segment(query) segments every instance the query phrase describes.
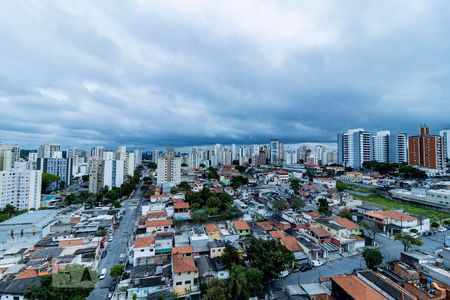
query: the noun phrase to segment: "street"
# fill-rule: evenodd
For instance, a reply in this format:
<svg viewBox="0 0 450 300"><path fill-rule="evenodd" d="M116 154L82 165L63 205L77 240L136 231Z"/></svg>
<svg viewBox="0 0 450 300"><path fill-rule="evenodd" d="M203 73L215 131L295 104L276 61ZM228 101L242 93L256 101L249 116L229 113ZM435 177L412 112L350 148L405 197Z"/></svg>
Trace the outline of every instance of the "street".
<svg viewBox="0 0 450 300"><path fill-rule="evenodd" d="M97 270L99 274L103 268L107 268L107 275L103 280L99 280L95 289L91 293L87 299L93 300L106 299L108 295L110 286L113 278L110 275L110 268L114 265L119 263L120 254L126 253L128 247L128 243L132 236L135 223L140 213L140 207L143 193L140 189L141 183L136 189L133 197L127 200L123 206L125 213L118 229L114 231L114 240L106 247L107 255L100 262Z"/></svg>
<svg viewBox="0 0 450 300"><path fill-rule="evenodd" d="M355 269L366 268L362 254L349 257L344 257L328 262L321 266L306 272L299 272L293 273L286 277L278 280L273 283L273 287L283 287L287 285L318 282L319 278L352 273ZM403 246L400 242L390 239L384 235L378 233L376 239L380 244L380 250L384 257L384 263L396 259L400 259L400 254L403 250ZM433 254L443 246L444 236L450 235L450 232L439 232L435 235L427 237L423 236L424 245L422 247L418 247L417 249L430 254Z"/></svg>

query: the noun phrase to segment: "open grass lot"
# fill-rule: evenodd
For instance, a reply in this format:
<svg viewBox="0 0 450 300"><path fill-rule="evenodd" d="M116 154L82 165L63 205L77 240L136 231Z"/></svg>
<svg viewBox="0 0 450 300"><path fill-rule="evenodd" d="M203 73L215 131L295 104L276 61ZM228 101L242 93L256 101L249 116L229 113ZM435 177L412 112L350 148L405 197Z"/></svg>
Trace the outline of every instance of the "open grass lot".
<svg viewBox="0 0 450 300"><path fill-rule="evenodd" d="M340 182L338 182L338 188L346 189L371 194L366 197L359 197L362 201L374 204L388 210L402 209L407 212L429 218L433 221L438 221L448 219L450 219L450 213L442 212L431 208L423 207L411 203L394 201L385 197L376 194L375 189L369 189Z"/></svg>

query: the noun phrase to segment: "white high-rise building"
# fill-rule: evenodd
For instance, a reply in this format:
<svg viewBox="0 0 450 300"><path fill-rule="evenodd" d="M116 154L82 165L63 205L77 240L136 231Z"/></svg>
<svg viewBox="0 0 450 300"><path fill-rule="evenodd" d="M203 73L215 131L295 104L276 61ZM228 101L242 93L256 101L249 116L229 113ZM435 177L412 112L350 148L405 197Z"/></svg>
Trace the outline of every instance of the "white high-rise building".
<svg viewBox="0 0 450 300"><path fill-rule="evenodd" d="M103 160L107 161L112 160L114 160L114 156L115 156L113 151L104 151L102 156Z"/></svg>
<svg viewBox="0 0 450 300"><path fill-rule="evenodd" d="M120 145L117 150L116 153L116 159L125 161L126 159L127 154L126 147L127 146L121 145Z"/></svg>
<svg viewBox="0 0 450 300"><path fill-rule="evenodd" d="M349 129L346 133L338 134L338 162L348 167L357 168L361 168L364 162L372 160L372 140L369 132L365 131L362 129Z"/></svg>
<svg viewBox="0 0 450 300"><path fill-rule="evenodd" d="M0 208L2 208L9 204L13 206L18 210L29 209L38 209L40 206L41 191L42 175L42 171L12 169L7 171L0 171Z"/></svg>
<svg viewBox="0 0 450 300"><path fill-rule="evenodd" d="M108 186L110 189L114 187L120 187L122 184L124 180L124 161L118 160L109 160L103 162L103 178L102 187Z"/></svg>
<svg viewBox="0 0 450 300"><path fill-rule="evenodd" d="M11 169L13 166L13 158L11 149L7 147L0 145L0 171L4 171L11 170Z"/></svg>
<svg viewBox="0 0 450 300"><path fill-rule="evenodd" d="M448 160L450 159L450 129L448 129L440 131L440 136L441 136L443 140L443 145L444 157L447 161Z"/></svg>
<svg viewBox="0 0 450 300"><path fill-rule="evenodd" d="M407 135L404 133L399 133L397 134L391 134L389 137L389 163L407 163L408 161L408 142Z"/></svg>
<svg viewBox="0 0 450 300"><path fill-rule="evenodd" d="M89 181L89 192L93 193L97 193L102 187L103 189L104 169L104 162L103 160L99 158L94 156L89 161L88 167Z"/></svg>
<svg viewBox="0 0 450 300"><path fill-rule="evenodd" d="M189 156L189 166L196 168L199 168L200 162L199 155L196 148L192 148L191 152Z"/></svg>
<svg viewBox="0 0 450 300"><path fill-rule="evenodd" d="M44 145L41 145L38 150L38 158L60 158L62 157L61 146L58 144L48 144ZM59 157L60 155L60 151L61 153L61 157Z"/></svg>
<svg viewBox="0 0 450 300"><path fill-rule="evenodd" d="M95 157L102 158L103 156L104 151L105 153L105 148L103 146L99 146L91 149L90 157Z"/></svg>
<svg viewBox="0 0 450 300"><path fill-rule="evenodd" d="M377 161L378 162L382 162L386 163L389 162L389 138L391 134L389 130L385 130L383 131L378 131L374 137L373 138L373 159Z"/></svg>
<svg viewBox="0 0 450 300"><path fill-rule="evenodd" d="M132 176L134 175L135 165L135 159L134 152L129 152L131 153L126 153L124 164L124 177L125 179L127 175Z"/></svg>
<svg viewBox="0 0 450 300"><path fill-rule="evenodd" d="M142 150L140 149L135 149L134 152L135 163L135 167L136 167L142 164Z"/></svg>
<svg viewBox="0 0 450 300"><path fill-rule="evenodd" d="M232 160L235 161L233 160L238 160L238 157L236 149L236 144L232 144Z"/></svg>
<svg viewBox="0 0 450 300"><path fill-rule="evenodd" d="M173 149L168 149L165 156L159 158L157 166L157 184L162 184L166 183L173 184L179 184L181 181L181 157L175 157L175 153L174 153Z"/></svg>
<svg viewBox="0 0 450 300"><path fill-rule="evenodd" d="M159 156L159 152L160 154L159 150L154 150L152 153L152 162L157 164L158 162Z"/></svg>

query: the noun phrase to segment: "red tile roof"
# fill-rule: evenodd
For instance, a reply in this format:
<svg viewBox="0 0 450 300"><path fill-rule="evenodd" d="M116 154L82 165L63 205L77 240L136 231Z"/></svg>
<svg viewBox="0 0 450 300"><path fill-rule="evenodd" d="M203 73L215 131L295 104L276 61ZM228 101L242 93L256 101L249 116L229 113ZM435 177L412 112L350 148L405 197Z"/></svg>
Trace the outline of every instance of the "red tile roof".
<svg viewBox="0 0 450 300"><path fill-rule="evenodd" d="M266 231L274 230L273 229L272 223L271 225L270 223L266 221L261 221L263 222L257 222L256 224L261 227Z"/></svg>
<svg viewBox="0 0 450 300"><path fill-rule="evenodd" d="M285 232L280 230L276 230L274 231L270 231L269 233L273 239L279 239L285 236Z"/></svg>
<svg viewBox="0 0 450 300"><path fill-rule="evenodd" d="M174 209L189 209L190 206L188 202L178 201L174 201L173 203Z"/></svg>
<svg viewBox="0 0 450 300"><path fill-rule="evenodd" d="M314 235L320 238L330 237L331 235L328 231L321 227L312 227L311 226L310 231L314 233Z"/></svg>
<svg viewBox="0 0 450 300"><path fill-rule="evenodd" d="M195 262L192 256L182 257L175 256L174 258L173 256L173 269L175 273L195 272L197 271L197 266L196 268Z"/></svg>
<svg viewBox="0 0 450 300"><path fill-rule="evenodd" d="M341 287L352 299L363 299L378 300L382 300L387 299L381 295L367 284L357 277L353 275L345 275L343 276L337 276L331 277L331 280Z"/></svg>
<svg viewBox="0 0 450 300"><path fill-rule="evenodd" d="M284 236L280 238L282 242L282 243L289 251L294 252L301 251L302 249L299 244L295 237L291 236Z"/></svg>
<svg viewBox="0 0 450 300"><path fill-rule="evenodd" d="M134 244L134 248L142 248L150 246L151 244L155 244L155 238L153 237L141 237L143 238L138 238L136 239Z"/></svg>
<svg viewBox="0 0 450 300"><path fill-rule="evenodd" d="M172 250L172 255L179 254L192 254L193 250L193 248L190 244L189 246L185 246L173 247Z"/></svg>
<svg viewBox="0 0 450 300"><path fill-rule="evenodd" d="M333 220L340 225L348 230L359 230L360 228L360 226L352 221L349 220L345 218L340 217L336 217L331 219Z"/></svg>
<svg viewBox="0 0 450 300"><path fill-rule="evenodd" d="M173 224L173 220L171 219L161 219L159 220L146 220L145 225L147 227L165 226L172 226Z"/></svg>
<svg viewBox="0 0 450 300"><path fill-rule="evenodd" d="M243 220L237 220L235 221L234 222L235 228L240 231L243 230L250 230L250 228L247 222Z"/></svg>
<svg viewBox="0 0 450 300"><path fill-rule="evenodd" d="M215 233L220 232L216 224L206 224L205 227L206 232L209 233Z"/></svg>
<svg viewBox="0 0 450 300"><path fill-rule="evenodd" d="M407 221L412 221L417 220L417 218L400 212L394 211L382 211L378 212L369 212L365 213L365 215L379 219L392 219L402 221L400 220Z"/></svg>

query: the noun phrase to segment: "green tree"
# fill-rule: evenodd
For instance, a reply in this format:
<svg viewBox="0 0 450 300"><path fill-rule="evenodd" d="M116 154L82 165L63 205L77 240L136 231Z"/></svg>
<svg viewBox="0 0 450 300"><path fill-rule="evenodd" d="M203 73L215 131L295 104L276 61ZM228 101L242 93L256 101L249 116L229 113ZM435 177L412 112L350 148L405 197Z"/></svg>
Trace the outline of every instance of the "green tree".
<svg viewBox="0 0 450 300"><path fill-rule="evenodd" d="M419 247L423 245L423 243L422 239L418 238L414 238L414 237L407 233L402 232L394 235L394 240L400 241L403 244L405 252L409 250L412 246L419 246Z"/></svg>
<svg viewBox="0 0 450 300"><path fill-rule="evenodd" d="M368 234L368 236L372 238L374 240L376 240L376 234L380 232L380 230L376 224L372 222L370 222L362 221L361 223L360 221L360 226L363 227Z"/></svg>
<svg viewBox="0 0 450 300"><path fill-rule="evenodd" d="M96 236L101 237L103 237L107 235L107 231L105 229L101 229L97 232Z"/></svg>
<svg viewBox="0 0 450 300"><path fill-rule="evenodd" d="M346 208L344 208L344 209L340 211L339 216L343 218L345 218L352 221L352 218L353 214L351 210Z"/></svg>
<svg viewBox="0 0 450 300"><path fill-rule="evenodd" d="M238 251L230 244L226 244L225 246L224 253L222 257L222 259L225 265L229 270L233 264L240 264L241 262L241 260Z"/></svg>
<svg viewBox="0 0 450 300"><path fill-rule="evenodd" d="M262 240L252 239L247 249L247 257L250 263L251 267L257 268L263 272L263 277L265 282L279 277L279 274L289 268L294 258L292 253L284 246L272 240Z"/></svg>
<svg viewBox="0 0 450 300"><path fill-rule="evenodd" d="M332 213L328 203L328 201L327 199L322 197L323 198L319 198L318 203L319 204L318 211L323 215L330 216Z"/></svg>
<svg viewBox="0 0 450 300"><path fill-rule="evenodd" d="M187 181L183 181L179 184L178 188L179 186L180 191L186 192L191 191L191 187L190 185Z"/></svg>
<svg viewBox="0 0 450 300"><path fill-rule="evenodd" d="M290 180L290 185L292 189L296 192L299 190L300 186L300 179L295 177Z"/></svg>
<svg viewBox="0 0 450 300"><path fill-rule="evenodd" d="M116 264L118 265L113 265L110 270L110 275L115 278L115 277L119 277L123 274L125 270L124 271L124 266L120 264Z"/></svg>
<svg viewBox="0 0 450 300"><path fill-rule="evenodd" d="M439 228L440 226L438 222L432 222L430 226L433 228Z"/></svg>
<svg viewBox="0 0 450 300"><path fill-rule="evenodd" d="M286 209L287 209L288 206L286 202L282 200L274 200L272 204L272 208L278 213Z"/></svg>
<svg viewBox="0 0 450 300"><path fill-rule="evenodd" d="M241 173L245 172L247 168L244 166L239 166L241 165L235 167L235 169Z"/></svg>
<svg viewBox="0 0 450 300"><path fill-rule="evenodd" d="M10 218L15 215L17 211L15 207L14 206L10 204L6 204L2 211L3 213L8 215L9 219Z"/></svg>
<svg viewBox="0 0 450 300"><path fill-rule="evenodd" d="M48 186L52 183L54 182L58 182L60 179L60 177L56 175L44 172L43 174L42 172L42 190L43 192L47 191Z"/></svg>
<svg viewBox="0 0 450 300"><path fill-rule="evenodd" d="M203 294L203 299L208 300L226 300L230 298L231 296L229 292L228 286L224 280L214 279L208 283L206 291Z"/></svg>
<svg viewBox="0 0 450 300"><path fill-rule="evenodd" d="M363 257L368 268L370 269L374 269L383 262L383 257L381 253L378 249L374 248L365 248L363 251Z"/></svg>
<svg viewBox="0 0 450 300"><path fill-rule="evenodd" d="M294 211L297 211L301 209L305 206L305 202L301 199L297 197L293 197L291 201L291 206Z"/></svg>

